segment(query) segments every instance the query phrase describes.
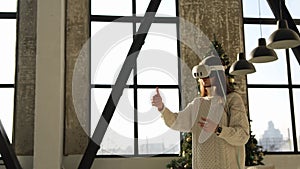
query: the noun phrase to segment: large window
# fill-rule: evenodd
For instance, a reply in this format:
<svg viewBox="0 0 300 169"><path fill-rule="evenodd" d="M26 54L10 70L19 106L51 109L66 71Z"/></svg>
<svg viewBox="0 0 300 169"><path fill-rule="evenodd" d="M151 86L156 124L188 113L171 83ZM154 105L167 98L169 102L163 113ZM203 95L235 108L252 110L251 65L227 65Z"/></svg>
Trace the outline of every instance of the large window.
<svg viewBox="0 0 300 169"><path fill-rule="evenodd" d="M1 25L0 32L0 118L3 125L11 142L12 140L13 116L14 99L15 65L16 38L16 18L17 4L17 0L0 0L0 27Z"/></svg>
<svg viewBox="0 0 300 169"><path fill-rule="evenodd" d="M300 65L291 49L283 50L275 50L278 56L278 60L267 63L260 63L254 64L257 73L247 75L248 98L249 104L249 114L251 121L251 128L259 143L269 153L300 153L300 106L299 108L300 90ZM245 45L245 52L248 57L250 53L258 44L258 39L263 38L267 39L277 28L274 15L266 0L259 0L255 1L251 0L243 0ZM300 12L297 7L300 5L300 1L294 0L285 0L285 3L292 17L299 24ZM298 25L298 31L300 28Z"/></svg>
<svg viewBox="0 0 300 169"><path fill-rule="evenodd" d="M159 112L155 108L151 106L151 97L155 92L155 88L159 87L165 102L172 110L177 111L180 109L180 88L179 54L177 36L178 25L177 16L177 0L162 0L156 15L156 18L151 26L139 56L128 80L122 96L118 104L108 128L102 141L98 155L117 155L132 156L166 154L179 154L180 133L170 130L164 123ZM91 130L92 134L98 122L108 98L119 74L131 45L133 41L133 37L138 30L150 0L119 0L115 1L99 0L91 0Z"/></svg>

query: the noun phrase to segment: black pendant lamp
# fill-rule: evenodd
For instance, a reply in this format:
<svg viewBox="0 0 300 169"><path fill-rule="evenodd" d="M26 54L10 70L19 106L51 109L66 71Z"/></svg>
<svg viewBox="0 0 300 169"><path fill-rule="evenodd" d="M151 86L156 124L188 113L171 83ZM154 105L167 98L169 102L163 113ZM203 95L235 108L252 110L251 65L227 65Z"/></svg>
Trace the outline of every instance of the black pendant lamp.
<svg viewBox="0 0 300 169"><path fill-rule="evenodd" d="M251 52L249 61L253 63L264 63L274 61L278 59L277 55L274 50L269 48L266 46L266 42L265 38L262 38L262 32L261 17L261 13L260 0L258 0L259 15L260 23L260 32L261 38L258 39L258 47L254 48Z"/></svg>
<svg viewBox="0 0 300 169"><path fill-rule="evenodd" d="M249 61L253 63L264 63L274 61L278 59L276 52L272 49L271 49L266 46L266 42L265 38L259 38L258 41L258 47L254 48L251 52Z"/></svg>
<svg viewBox="0 0 300 169"><path fill-rule="evenodd" d="M231 66L229 70L229 74L234 75L244 75L256 72L256 70L253 64L252 63L247 61L244 55L244 53L239 53L237 57L237 61L234 62Z"/></svg>
<svg viewBox="0 0 300 169"><path fill-rule="evenodd" d="M298 34L294 31L288 28L288 24L286 20L282 18L281 0L279 0L280 14L280 18L277 22L278 29L270 35L269 40L268 38L268 43L267 47L274 49L283 49L292 48L296 47L300 45L300 38Z"/></svg>

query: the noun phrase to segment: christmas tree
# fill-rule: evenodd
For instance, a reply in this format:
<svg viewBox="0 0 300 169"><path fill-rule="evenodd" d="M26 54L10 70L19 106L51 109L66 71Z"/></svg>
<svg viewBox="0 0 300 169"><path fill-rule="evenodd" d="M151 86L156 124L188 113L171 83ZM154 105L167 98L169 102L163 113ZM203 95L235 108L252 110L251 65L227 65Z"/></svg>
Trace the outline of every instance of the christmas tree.
<svg viewBox="0 0 300 169"><path fill-rule="evenodd" d="M171 160L171 162L165 166L169 169L192 169L192 134L190 133L182 133L183 138L184 138L182 142L181 147L180 158L178 159Z"/></svg>
<svg viewBox="0 0 300 169"><path fill-rule="evenodd" d="M264 165L264 163L262 162L264 154L263 149L263 147L258 145L258 142L254 134L253 136L251 129L250 132L250 137L248 141L245 146L246 151L246 155L245 164L247 166Z"/></svg>
<svg viewBox="0 0 300 169"><path fill-rule="evenodd" d="M217 41L215 34L214 36L214 40L210 42L213 44L210 47L209 53L208 51L206 55L207 56L213 55L217 55L219 56L223 66L224 66L226 77L227 75L228 81L230 86L229 87L233 89L235 84L234 77L233 75L229 74L230 65L230 61L229 57L225 52L222 45L219 41Z"/></svg>

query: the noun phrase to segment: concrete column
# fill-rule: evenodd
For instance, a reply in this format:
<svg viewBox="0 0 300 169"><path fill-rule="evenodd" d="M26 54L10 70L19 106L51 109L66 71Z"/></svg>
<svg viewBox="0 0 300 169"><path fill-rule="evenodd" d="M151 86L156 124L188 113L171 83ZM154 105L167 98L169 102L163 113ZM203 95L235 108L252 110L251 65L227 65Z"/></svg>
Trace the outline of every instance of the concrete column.
<svg viewBox="0 0 300 169"><path fill-rule="evenodd" d="M28 0L24 1L20 0L18 3L17 31L18 39L17 37L16 66L17 68L15 81L15 97L14 120L13 145L17 155L33 155L34 129L34 121L35 99L35 89L36 55L36 0Z"/></svg>
<svg viewBox="0 0 300 169"><path fill-rule="evenodd" d="M82 49L88 45L87 43L89 36L89 28L90 22L89 18L90 14L89 9L89 0L67 0L66 21L66 85L66 92L65 129L65 144L64 151L65 155L78 154L84 154L88 142L89 122L89 94L90 90L89 69L89 55Z"/></svg>
<svg viewBox="0 0 300 169"><path fill-rule="evenodd" d="M211 41L214 40L214 34L217 40L221 43L226 53L230 58L230 63L233 63L236 59L236 57L239 52L243 52L243 28L242 7L241 0L200 0L185 0L180 2L180 17L191 23L196 27L202 31ZM182 45L181 49L182 53L181 54L182 58L187 65L191 68L195 65L199 63L199 59L197 55L186 46ZM235 79L237 84L237 88L242 95L246 104L246 80L244 76L236 76ZM201 51L201 45L196 37L187 30L183 30L181 33L181 38L186 39L193 44L196 44L196 47ZM191 100L194 96L194 91L188 86L192 85L187 84L185 88L183 85L183 96L186 101L186 103ZM185 81L183 78L183 84Z"/></svg>
<svg viewBox="0 0 300 169"><path fill-rule="evenodd" d="M34 138L34 149L33 168L38 169L60 169L61 167L63 155L63 144L64 110L64 83L65 79L64 75L65 55L65 1L61 0L53 0L49 1L43 0L37 0L37 41L36 72L36 76L35 115Z"/></svg>

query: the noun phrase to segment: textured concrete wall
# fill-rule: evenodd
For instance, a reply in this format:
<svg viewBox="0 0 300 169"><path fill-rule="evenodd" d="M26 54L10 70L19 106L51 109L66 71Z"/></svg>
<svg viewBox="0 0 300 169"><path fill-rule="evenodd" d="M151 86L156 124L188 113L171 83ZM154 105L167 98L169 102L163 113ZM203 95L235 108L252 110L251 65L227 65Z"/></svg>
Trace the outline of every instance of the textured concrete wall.
<svg viewBox="0 0 300 169"><path fill-rule="evenodd" d="M209 38L207 39L213 40L215 35L217 40L222 44L225 51L230 58L230 62L233 63L236 59L237 54L243 51L243 33L242 10L241 0L200 0L185 0L180 2L180 17L196 26L199 29ZM191 68L195 65L199 63L199 56L196 56L195 52L191 51L187 46L183 45L182 44L181 53L182 58L187 65ZM203 44L198 40L202 37L196 37L195 34L189 32L189 30L181 30L181 39L186 40L192 43L196 44L196 48L198 48L198 50L202 50ZM235 80L237 84L237 90L241 93L244 98L246 104L246 95L245 76L236 76ZM192 84L186 84L187 87L183 87L183 95L186 102L190 101L195 94L194 89L189 86ZM186 81L183 76L183 84L188 81Z"/></svg>
<svg viewBox="0 0 300 169"><path fill-rule="evenodd" d="M37 0L28 0L26 1L20 0L18 19L17 65L18 70L16 72L16 86L15 95L16 99L15 103L14 126L14 131L13 142L17 155L33 155L34 133L35 90L36 66L36 34ZM88 139L84 130L78 120L78 116L86 124L88 124L88 102L89 98L88 61L83 61L87 64L80 70L82 72L81 76L82 80L79 84L82 89L75 94L82 96L82 100L85 100L76 108L80 107L80 110L76 112L74 107L73 100L72 85L73 87L73 73L80 51L87 40L89 36L89 0L68 0L66 6L67 15L66 22L66 83L65 106L66 110L65 115L65 144L64 148L65 154L75 154L84 152Z"/></svg>
<svg viewBox="0 0 300 169"><path fill-rule="evenodd" d="M64 150L65 154L80 154L84 152L88 141L87 133L89 128L88 122L89 116L89 88L90 84L89 75L89 68L88 53L84 53L82 50L89 37L89 26L90 22L89 17L90 14L89 9L89 0L67 0L66 27L66 92L65 105L66 109L65 116L65 146ZM76 90L72 91L74 87Z"/></svg>
<svg viewBox="0 0 300 169"><path fill-rule="evenodd" d="M17 18L18 29L17 36L18 34L17 43L17 62L16 67L18 68L16 72L15 93L14 121L14 126L13 143L15 150L18 155L32 155L33 153L34 120L35 102L35 97L36 55L36 10L37 0L25 0L27 1L20 0L19 3L18 20Z"/></svg>

